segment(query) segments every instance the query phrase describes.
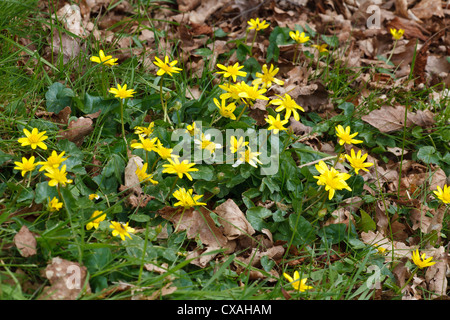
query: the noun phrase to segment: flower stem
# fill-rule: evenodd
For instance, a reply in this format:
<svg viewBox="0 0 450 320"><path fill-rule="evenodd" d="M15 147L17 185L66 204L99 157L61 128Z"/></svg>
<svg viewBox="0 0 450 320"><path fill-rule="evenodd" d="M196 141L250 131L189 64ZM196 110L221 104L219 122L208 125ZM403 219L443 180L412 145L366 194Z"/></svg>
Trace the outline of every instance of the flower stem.
<svg viewBox="0 0 450 320"><path fill-rule="evenodd" d="M121 120L121 126L122 136L125 142L125 145L127 145L126 136L125 137L124 120L124 107L123 99L120 99L120 104Z"/></svg>
<svg viewBox="0 0 450 320"><path fill-rule="evenodd" d="M253 37L251 46L250 55L251 57L253 54L253 49L254 43L256 39L257 34L257 30L256 29Z"/></svg>

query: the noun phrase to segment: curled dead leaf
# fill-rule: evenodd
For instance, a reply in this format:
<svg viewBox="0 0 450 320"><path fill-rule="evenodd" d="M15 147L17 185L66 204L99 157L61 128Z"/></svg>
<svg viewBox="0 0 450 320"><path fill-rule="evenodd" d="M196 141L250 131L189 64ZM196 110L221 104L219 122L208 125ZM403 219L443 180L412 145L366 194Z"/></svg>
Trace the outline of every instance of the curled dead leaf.
<svg viewBox="0 0 450 320"><path fill-rule="evenodd" d="M224 230L224 234L228 240L233 240L241 236L246 236L253 235L255 231L246 218L244 214L232 199L228 199L228 200L215 208L214 212L221 218L220 221L222 225Z"/></svg>
<svg viewBox="0 0 450 320"><path fill-rule="evenodd" d="M35 255L37 252L36 248L37 242L34 235L30 231L24 224L19 231L14 237L14 243L17 248L22 256L25 257L29 257Z"/></svg>
<svg viewBox="0 0 450 320"><path fill-rule="evenodd" d="M93 125L93 119L81 117L76 120L70 122L67 130L60 130L60 135L59 139L67 139L72 142L74 142L77 146L81 146L84 141L84 138L88 135L94 130Z"/></svg>
<svg viewBox="0 0 450 320"><path fill-rule="evenodd" d="M76 262L69 261L55 256L45 270L44 275L50 282L50 286L45 287L39 299L42 300L76 300L83 293L90 293L90 288L89 283L86 282L87 272L87 268Z"/></svg>

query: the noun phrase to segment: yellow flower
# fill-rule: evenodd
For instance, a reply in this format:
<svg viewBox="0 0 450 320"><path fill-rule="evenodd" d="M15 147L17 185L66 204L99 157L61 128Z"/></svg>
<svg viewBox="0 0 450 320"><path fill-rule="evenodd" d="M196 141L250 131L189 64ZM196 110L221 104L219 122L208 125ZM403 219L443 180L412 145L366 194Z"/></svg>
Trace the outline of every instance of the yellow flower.
<svg viewBox="0 0 450 320"><path fill-rule="evenodd" d="M254 30L253 29L257 31L265 29L271 24L265 22L267 21L264 20L260 21L259 18L255 18L257 19L251 19L247 22L250 27L247 29L252 30Z"/></svg>
<svg viewBox="0 0 450 320"><path fill-rule="evenodd" d="M130 238L131 239L130 233L134 233L135 231L135 229L128 226L129 222L128 222L125 224L119 222L113 221L111 221L110 228L114 230L112 230L112 234L113 236L117 236L119 235L123 242L125 240L125 236Z"/></svg>
<svg viewBox="0 0 450 320"><path fill-rule="evenodd" d="M90 194L89 196L89 200L95 200L93 199L98 200L100 198L98 194Z"/></svg>
<svg viewBox="0 0 450 320"><path fill-rule="evenodd" d="M244 68L244 66L240 66L238 62L237 62L232 66L225 66L221 64L217 64L217 67L225 71L223 71L215 72L218 74L223 74L223 75L225 78L232 77L233 81L236 82L236 78L239 76L245 77L247 74L247 73L243 71L238 71L243 68Z"/></svg>
<svg viewBox="0 0 450 320"><path fill-rule="evenodd" d="M391 28L390 31L390 32L395 40L399 40L403 37L404 33L405 30L401 29L398 30L396 29Z"/></svg>
<svg viewBox="0 0 450 320"><path fill-rule="evenodd" d="M262 73L258 72L254 75L258 78L252 81L253 86L254 85L262 85L262 88L268 88L272 85L272 81L273 82L281 86L284 85L284 81L280 80L274 77L279 72L279 68L274 69L274 65L273 67L272 63L269 70L266 64L264 64L262 68Z"/></svg>
<svg viewBox="0 0 450 320"><path fill-rule="evenodd" d="M209 134L205 135L202 133L200 139L194 139L194 143L198 145L202 150L204 149L208 150L212 155L214 153L216 149L218 149L222 148L222 145L220 144L215 143L211 141L211 137Z"/></svg>
<svg viewBox="0 0 450 320"><path fill-rule="evenodd" d="M196 128L196 125L194 121L192 124L193 125L189 125L186 127L186 131L192 136L196 135L199 131L199 130L200 129Z"/></svg>
<svg viewBox="0 0 450 320"><path fill-rule="evenodd" d="M289 34L291 38L295 41L300 44L308 42L310 38L309 36L305 36L305 34L304 32L300 33L299 30L296 30L296 32L290 31Z"/></svg>
<svg viewBox="0 0 450 320"><path fill-rule="evenodd" d="M418 249L412 253L412 259L414 263L415 264L421 269L425 267L431 266L435 264L437 262L432 262L430 261L434 258L432 257L426 258L426 254L424 252L421 256L419 253Z"/></svg>
<svg viewBox="0 0 450 320"><path fill-rule="evenodd" d="M230 98L234 100L238 100L240 99L239 94L241 91L239 87L239 85L235 85L226 83L227 84L221 85L218 86L225 91L227 91L226 92L220 95L220 99L225 100Z"/></svg>
<svg viewBox="0 0 450 320"><path fill-rule="evenodd" d="M193 189L188 189L188 191L185 190L185 188L180 188L173 193L173 196L179 201L173 205L176 206L181 206L185 208L190 208L194 206L205 205L207 203L197 202L197 200L204 196L202 195L193 195Z"/></svg>
<svg viewBox="0 0 450 320"><path fill-rule="evenodd" d="M362 156L361 155L361 151L360 149L356 155L354 149L351 149L351 156L350 156L346 154L345 156L347 160L348 160L350 164L355 170L355 171L357 175L360 169L368 172L369 170L365 169L373 165L373 163L364 163L368 155L367 153Z"/></svg>
<svg viewBox="0 0 450 320"><path fill-rule="evenodd" d="M252 100L260 99L261 100L268 100L270 99L262 95L268 90L264 88L259 89L257 85L250 86L248 85L243 81L238 85L238 87L240 91L238 95L241 98Z"/></svg>
<svg viewBox="0 0 450 320"><path fill-rule="evenodd" d="M66 151L63 151L58 155L56 151L53 150L51 156L49 156L45 162L38 162L37 164L42 166L39 170L39 171L43 171L46 167L54 168L55 169L59 167L63 161L64 161L68 158L62 158L65 152Z"/></svg>
<svg viewBox="0 0 450 320"><path fill-rule="evenodd" d="M131 147L135 149L143 149L147 151L157 151L158 143L159 141L157 137L153 138L154 139L144 138L144 137L140 135L139 138L141 142L141 143L136 142L131 144Z"/></svg>
<svg viewBox="0 0 450 320"><path fill-rule="evenodd" d="M168 56L165 56L164 61L164 62L156 56L155 59L154 63L157 67L161 68L157 71L157 76L161 76L167 73L172 77L172 73L179 73L182 69L177 67L173 67L179 62L176 60L170 62Z"/></svg>
<svg viewBox="0 0 450 320"><path fill-rule="evenodd" d="M161 158L162 159L166 160L169 158L173 157L172 153L173 149L164 147L161 143L158 143L156 150L155 150Z"/></svg>
<svg viewBox="0 0 450 320"><path fill-rule="evenodd" d="M317 184L320 185L325 185L325 190L329 192L329 201L333 198L336 190L346 189L351 192L352 190L345 181L351 176L346 173L341 173L334 168L328 169L328 168L324 161L320 161L319 164L314 165L319 172L321 176L314 176L314 178L318 179Z"/></svg>
<svg viewBox="0 0 450 320"><path fill-rule="evenodd" d="M138 165L135 173L137 176L140 182L146 182L150 181L151 183L155 185L158 184L158 181L153 180L153 174L147 174L147 172L148 164L146 163L141 167L143 168L139 168Z"/></svg>
<svg viewBox="0 0 450 320"><path fill-rule="evenodd" d="M291 98L289 94L285 94L284 97L279 97L282 99L275 99L271 101L270 100L270 104L278 105L278 107L274 111L279 112L286 109L285 118L287 121L290 117L292 112L294 120L299 121L300 117L298 112L297 110L305 111L302 107L297 104L294 99Z"/></svg>
<svg viewBox="0 0 450 320"><path fill-rule="evenodd" d="M227 105L226 106L226 101L225 99L221 99L221 104L215 97L213 100L215 104L219 109L219 112L221 116L232 119L232 120L236 120L236 117L233 112L235 111L236 107L235 103L231 103Z"/></svg>
<svg viewBox="0 0 450 320"><path fill-rule="evenodd" d="M115 95L116 99L117 98L123 99L133 97L134 92L135 93L134 89L128 89L127 91L127 84L124 84L123 87L119 84L118 83L117 88L110 88L109 92Z"/></svg>
<svg viewBox="0 0 450 320"><path fill-rule="evenodd" d="M101 211L97 210L93 212L90 218L91 222L90 220L86 225L86 229L89 230L93 228L98 229L100 222L104 221L106 217L106 214Z"/></svg>
<svg viewBox="0 0 450 320"><path fill-rule="evenodd" d="M53 168L46 167L46 171L49 172L44 174L51 179L48 182L49 186L55 186L59 184L64 186L73 182L71 179L67 179L66 174L67 174L66 169L66 165L62 165L61 169L55 168L57 169Z"/></svg>
<svg viewBox="0 0 450 320"><path fill-rule="evenodd" d="M327 44L317 45L315 44L311 46L315 48L320 52L318 53L328 52L328 48L327 50L326 46L327 48Z"/></svg>
<svg viewBox="0 0 450 320"><path fill-rule="evenodd" d="M115 58L111 58L113 57L111 55L105 56L104 51L102 50L99 51L99 56L92 56L90 59L90 61L98 63L102 63L106 65L112 66L117 65L116 61L119 59Z"/></svg>
<svg viewBox="0 0 450 320"><path fill-rule="evenodd" d="M446 204L450 203L450 187L445 184L443 189L439 186L437 186L437 190L436 191L432 191L435 193L439 200Z"/></svg>
<svg viewBox="0 0 450 320"><path fill-rule="evenodd" d="M233 153L237 153L235 152L241 151L241 149L245 148L246 144L247 146L249 142L245 142L243 139L245 138L242 136L241 136L238 141L235 136L232 136L230 139L230 151Z"/></svg>
<svg viewBox="0 0 450 320"><path fill-rule="evenodd" d="M133 129L135 130L134 133L140 135L141 135L145 137L149 137L153 132L154 124L154 122L150 122L152 123L149 123L148 127L138 126Z"/></svg>
<svg viewBox="0 0 450 320"><path fill-rule="evenodd" d="M166 168L161 172L166 173L173 174L177 174L179 178L182 178L185 174L188 179L192 181L192 177L189 173L189 172L198 171L198 168L191 168L196 164L194 163L189 163L188 159L183 160L180 164L180 162L178 158L174 158L172 159L168 159L166 160L170 163L168 164L162 164L164 165L162 166Z"/></svg>
<svg viewBox="0 0 450 320"><path fill-rule="evenodd" d="M48 207L50 212L58 211L62 208L63 204L62 202L58 202L60 201L55 197L53 197L53 199L49 201Z"/></svg>
<svg viewBox="0 0 450 320"><path fill-rule="evenodd" d="M351 129L349 125L344 129L342 125L337 125L339 126L335 127L337 137L340 138L339 143L341 146L345 143L350 144L356 144L361 143L364 141L360 140L352 139L359 133L357 132L350 134Z"/></svg>
<svg viewBox="0 0 450 320"><path fill-rule="evenodd" d="M270 125L268 128L268 130L273 130L273 132L274 134L278 134L280 130L286 130L288 129L283 126L289 121L287 119L283 120L280 119L280 114L277 114L276 118L272 117L274 116L269 115L267 116L269 117L264 120Z"/></svg>
<svg viewBox="0 0 450 320"><path fill-rule="evenodd" d="M43 135L47 132L45 131L39 132L37 128L33 128L31 132L31 134L27 129L23 129L24 134L25 133L26 137L19 138L18 141L23 146L25 146L30 145L32 149L36 149L36 147L40 147L41 149L46 150L47 146L42 142L48 138L48 137Z"/></svg>
<svg viewBox="0 0 450 320"><path fill-rule="evenodd" d="M306 291L307 290L313 289L313 287L311 286L306 285L307 278L304 278L300 280L300 276L298 271L295 271L294 274L294 278L293 278L289 275L285 273L283 273L283 275L290 283L294 289L299 291L302 292Z"/></svg>
<svg viewBox="0 0 450 320"><path fill-rule="evenodd" d="M28 159L22 156L22 162L14 162L16 166L14 169L22 171L21 172L22 177L24 177L25 173L33 171L36 168L37 164L38 163L34 163L35 158L36 157L32 156Z"/></svg>
<svg viewBox="0 0 450 320"><path fill-rule="evenodd" d="M258 152L252 152L250 147L248 146L247 145L247 149L244 151L237 152L239 153L239 157L235 164L233 164L233 167L236 167L240 165L240 164L247 163L256 168L257 168L257 163L262 164L262 163L257 157L262 153Z"/></svg>

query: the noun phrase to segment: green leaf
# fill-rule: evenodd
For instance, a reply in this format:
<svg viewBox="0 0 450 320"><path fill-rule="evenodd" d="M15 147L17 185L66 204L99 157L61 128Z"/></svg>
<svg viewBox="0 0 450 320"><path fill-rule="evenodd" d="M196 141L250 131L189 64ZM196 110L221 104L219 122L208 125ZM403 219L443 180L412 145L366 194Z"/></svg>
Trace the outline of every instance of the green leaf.
<svg viewBox="0 0 450 320"><path fill-rule="evenodd" d="M359 221L357 225L359 230L364 231L362 232L367 232L371 230L373 231L376 229L376 225L375 221L371 218L369 214L362 209L360 209L361 215L360 221Z"/></svg>
<svg viewBox="0 0 450 320"><path fill-rule="evenodd" d="M196 171L190 172L191 175L194 180L201 180L210 181L214 179L215 178L215 174L214 170L212 166L208 166L203 165L199 166L196 166L194 167L200 170Z"/></svg>
<svg viewBox="0 0 450 320"><path fill-rule="evenodd" d="M37 183L35 187L36 196L34 201L38 204L42 203L46 203L50 198L50 201L54 197L58 198L60 201L59 196L56 187L53 187L49 186L47 181L42 181L44 182Z"/></svg>
<svg viewBox="0 0 450 320"><path fill-rule="evenodd" d="M299 214L291 214L289 217L289 224L290 228L293 233L293 244L298 245L308 244L315 240L316 236L315 230L311 223L303 216Z"/></svg>
<svg viewBox="0 0 450 320"><path fill-rule="evenodd" d="M328 243L331 244L336 244L346 239L347 238L347 234L346 229L347 228L346 224L342 223L337 223L339 224L332 224L324 227L318 231L318 235L323 238L325 238Z"/></svg>
<svg viewBox="0 0 450 320"><path fill-rule="evenodd" d="M72 97L74 97L74 92L69 88L67 88L62 84L58 82L54 82L49 88L45 95L46 101L46 106L48 111L51 112L58 113L67 106L71 107L72 103Z"/></svg>
<svg viewBox="0 0 450 320"><path fill-rule="evenodd" d="M438 164L440 159L440 155L433 146L425 146L420 148L417 154L417 158L425 163L431 163Z"/></svg>
<svg viewBox="0 0 450 320"><path fill-rule="evenodd" d="M260 231L263 229L268 227L268 223L263 220L271 216L272 216L272 212L268 209L264 207L257 206L252 208L248 209L246 215L249 222L255 230Z"/></svg>

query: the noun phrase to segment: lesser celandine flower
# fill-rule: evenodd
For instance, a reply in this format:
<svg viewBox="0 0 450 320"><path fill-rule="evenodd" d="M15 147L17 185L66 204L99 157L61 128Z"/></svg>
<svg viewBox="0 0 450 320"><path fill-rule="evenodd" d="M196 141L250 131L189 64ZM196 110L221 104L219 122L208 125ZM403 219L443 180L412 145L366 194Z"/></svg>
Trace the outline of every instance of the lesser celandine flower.
<svg viewBox="0 0 450 320"><path fill-rule="evenodd" d="M252 83L253 85L257 84L258 85L262 85L262 88L269 88L272 84L272 82L277 84L281 86L284 85L284 81L280 80L274 77L279 72L279 68L274 68L274 67L271 63L270 70L265 63L262 68L262 73L258 72L255 73L257 79L253 80Z"/></svg>
<svg viewBox="0 0 450 320"><path fill-rule="evenodd" d="M223 74L225 78L231 77L235 83L238 76L246 77L247 73L239 70L245 67L244 66L240 66L238 62L237 61L234 65L226 66L225 66L221 64L217 64L217 67L225 71L219 71L215 73L219 74Z"/></svg>
<svg viewBox="0 0 450 320"><path fill-rule="evenodd" d="M394 40L399 40L403 37L404 33L404 30L402 29L397 30L397 29L390 28L390 32L393 37Z"/></svg>
<svg viewBox="0 0 450 320"><path fill-rule="evenodd" d="M63 207L63 203L59 201L56 197L53 197L53 199L49 201L48 208L50 212L58 211Z"/></svg>
<svg viewBox="0 0 450 320"><path fill-rule="evenodd" d="M140 135L144 136L145 137L149 137L153 132L154 126L154 122L150 122L148 126L147 127L141 126L137 126L133 129L135 130L134 133Z"/></svg>
<svg viewBox="0 0 450 320"><path fill-rule="evenodd" d="M172 153L173 149L171 148L167 148L162 145L163 144L159 142L155 151L157 152L160 157L164 160L165 160L172 157L173 156Z"/></svg>
<svg viewBox="0 0 450 320"><path fill-rule="evenodd" d="M244 149L246 145L247 146L249 142L244 141L244 137L242 135L239 139L239 140L234 136L233 135L230 139L230 151L233 153L235 153Z"/></svg>
<svg viewBox="0 0 450 320"><path fill-rule="evenodd" d="M426 267L434 265L437 262L431 261L434 258L432 257L426 258L426 254L424 252L421 256L419 253L418 249L412 253L412 259L414 263L415 264L421 269Z"/></svg>
<svg viewBox="0 0 450 320"><path fill-rule="evenodd" d="M194 168L192 167L196 164L195 163L191 163L186 159L181 162L180 162L178 158L171 158L173 159L168 159L166 160L170 163L168 164L162 164L164 165L162 166L166 168L161 172L166 173L173 174L177 174L180 179L184 176L185 174L188 179L192 181L192 177L189 173L189 172L198 171L198 168Z"/></svg>
<svg viewBox="0 0 450 320"><path fill-rule="evenodd" d="M100 64L102 63L106 65L112 66L117 65L116 61L119 59L115 58L114 58L110 55L106 56L103 50L99 50L99 56L94 56L90 57L90 61L95 62Z"/></svg>
<svg viewBox="0 0 450 320"><path fill-rule="evenodd" d="M176 206L181 206L185 208L190 208L194 206L206 205L206 203L198 202L197 200L203 197L203 195L193 195L193 189L188 189L187 192L185 188L180 188L173 193L173 196L179 201L173 205Z"/></svg>
<svg viewBox="0 0 450 320"><path fill-rule="evenodd" d="M111 221L110 228L114 230L112 230L112 235L115 236L120 236L123 242L125 239L125 237L129 237L131 239L130 233L134 233L135 231L135 229L128 226L129 222L128 222L125 224L119 222L113 221Z"/></svg>
<svg viewBox="0 0 450 320"><path fill-rule="evenodd" d="M300 33L299 30L296 30L296 32L290 31L289 34L290 37L299 44L305 43L309 41L310 37L305 35L305 33L304 32Z"/></svg>
<svg viewBox="0 0 450 320"><path fill-rule="evenodd" d="M213 100L216 106L218 107L220 115L224 117L229 118L233 120L236 120L236 117L233 112L235 111L236 107L235 103L232 103L226 104L226 100L225 99L221 99L221 104L215 97Z"/></svg>
<svg viewBox="0 0 450 320"><path fill-rule="evenodd" d="M339 126L335 127L337 137L340 138L339 143L341 145L345 144L343 143L350 144L356 144L361 143L364 141L353 139L358 133L358 132L351 134L350 133L351 129L349 125L344 129L342 125L337 125Z"/></svg>
<svg viewBox="0 0 450 320"><path fill-rule="evenodd" d="M194 143L198 145L202 149L208 150L212 155L214 153L216 149L218 149L222 148L222 145L220 144L215 143L211 141L211 135L207 134L206 135L202 133L200 139L194 139Z"/></svg>
<svg viewBox="0 0 450 320"><path fill-rule="evenodd" d="M298 112L297 110L303 111L304 112L305 111L302 107L297 104L295 100L291 98L289 94L286 93L283 97L279 97L282 99L275 99L270 101L270 104L277 105L279 106L275 109L276 112L280 112L284 110L285 110L285 118L286 120L290 118L291 114L292 114L295 120L299 121L300 117Z"/></svg>
<svg viewBox="0 0 450 320"><path fill-rule="evenodd" d="M157 57L155 57L155 59L154 63L157 67L161 68L157 71L157 76L161 76L167 73L170 77L174 73L179 73L182 69L174 66L179 62L176 60L170 61L168 56L165 56L164 61L163 61Z"/></svg>
<svg viewBox="0 0 450 320"><path fill-rule="evenodd" d="M250 147L248 146L247 145L247 150L238 152L239 156L239 157L234 165L233 163L233 167L236 167L240 165L240 164L247 163L256 168L257 168L257 163L262 164L262 163L257 157L262 153L258 152L252 152Z"/></svg>
<svg viewBox="0 0 450 320"><path fill-rule="evenodd" d="M220 99L225 100L229 99L230 98L234 100L238 100L240 99L239 94L242 91L238 88L240 87L237 85L227 83L223 85L220 85L218 86L226 92L220 95Z"/></svg>
<svg viewBox="0 0 450 320"><path fill-rule="evenodd" d="M36 149L38 147L44 150L48 149L47 148L47 146L42 142L48 138L49 137L45 136L46 131L39 132L37 128L33 128L31 132L31 133L26 129L24 127L23 132L25 133L26 137L19 138L18 141L21 145L22 146L31 146L32 149Z"/></svg>
<svg viewBox="0 0 450 320"><path fill-rule="evenodd" d="M194 121L192 124L193 125L189 125L186 127L186 131L192 136L196 135L199 131L199 130L200 129L196 128L196 125Z"/></svg>
<svg viewBox="0 0 450 320"><path fill-rule="evenodd" d="M49 156L45 162L38 162L38 166L39 165L43 166L38 170L41 171L45 170L46 167L55 168L55 169L59 167L63 161L64 161L68 158L63 158L65 151L63 151L58 155L56 151L53 150L51 156Z"/></svg>
<svg viewBox="0 0 450 320"><path fill-rule="evenodd" d="M264 88L258 88L260 87L256 84L252 86L247 85L244 81L243 81L239 83L238 87L240 91L238 95L241 98L252 100L260 99L261 100L270 100L266 96L262 95L268 90Z"/></svg>
<svg viewBox="0 0 450 320"><path fill-rule="evenodd" d="M354 169L357 175L359 171L359 170L370 171L365 168L372 166L374 164L372 163L364 162L368 156L368 154L367 153L362 156L361 155L361 151L360 149L356 155L354 149L351 149L351 154L350 156L346 154L345 156L346 158Z"/></svg>
<svg viewBox="0 0 450 320"><path fill-rule="evenodd" d="M93 228L98 229L100 222L104 221L106 217L106 213L102 213L104 212L102 211L97 210L93 212L90 218L91 222L90 220L86 225L86 229L89 230Z"/></svg>
<svg viewBox="0 0 450 320"><path fill-rule="evenodd" d="M350 178L350 175L346 173L341 173L334 168L329 169L327 165L326 165L324 161L320 161L319 164L314 165L319 172L321 176L314 176L314 178L318 179L317 184L325 186L325 190L329 192L329 201L333 198L336 190L346 189L351 192L352 190L345 181Z"/></svg>
<svg viewBox="0 0 450 320"><path fill-rule="evenodd" d="M124 84L122 87L119 83L117 86L117 88L111 88L110 87L109 92L115 95L114 97L122 99L130 98L133 97L134 93L135 93L134 89L128 89L127 91L127 84Z"/></svg>
<svg viewBox="0 0 450 320"><path fill-rule="evenodd" d="M48 181L49 186L55 186L60 185L64 186L73 182L71 179L67 179L66 165L62 165L61 169L57 168L52 168L46 167L47 174L46 172L45 175L50 178L49 183Z"/></svg>
<svg viewBox="0 0 450 320"><path fill-rule="evenodd" d="M283 273L283 275L290 283L294 289L298 291L303 292L307 290L313 289L313 287L311 286L306 285L307 278L300 279L300 276L298 271L295 271L294 274L294 278L293 278L289 275L287 273Z"/></svg>
<svg viewBox="0 0 450 320"><path fill-rule="evenodd" d="M446 204L450 203L450 187L445 184L443 189L439 186L437 186L437 190L433 191L434 193L438 198L440 200L445 204Z"/></svg>
<svg viewBox="0 0 450 320"><path fill-rule="evenodd" d="M247 22L249 26L248 29L250 30L254 30L258 31L261 30L268 28L270 24L263 20L260 21L259 18L255 18L257 19L251 19Z"/></svg>
<svg viewBox="0 0 450 320"><path fill-rule="evenodd" d="M14 162L16 166L14 169L22 171L21 172L22 177L24 177L25 173L30 172L34 170L38 164L36 163L34 163L36 157L32 156L28 159L22 156L22 162Z"/></svg>
<svg viewBox="0 0 450 320"><path fill-rule="evenodd" d="M280 119L280 114L277 114L276 118L272 117L274 116L269 115L267 116L269 117L264 120L271 125L266 129L271 130L272 130L274 134L278 134L280 132L278 131L286 130L288 129L283 126L288 123L288 120L287 119L283 120Z"/></svg>
<svg viewBox="0 0 450 320"><path fill-rule="evenodd" d="M327 48L327 44L317 45L315 44L311 46L315 48L320 52L318 53L328 52L328 48L327 50L326 46Z"/></svg>
<svg viewBox="0 0 450 320"><path fill-rule="evenodd" d="M138 178L140 182L148 182L148 181L155 185L159 183L157 182L159 181L153 180L153 174L149 174L147 173L148 163L144 163L141 169L138 165L135 173Z"/></svg>
<svg viewBox="0 0 450 320"><path fill-rule="evenodd" d="M158 143L159 141L157 137L153 138L154 139L144 138L144 137L140 135L139 137L140 143L139 142L133 143L131 145L132 148L137 149L143 149L147 151L157 151Z"/></svg>
<svg viewBox="0 0 450 320"><path fill-rule="evenodd" d="M89 196L89 200L95 200L93 199L98 200L100 198L99 195L94 193L95 194L90 194Z"/></svg>

